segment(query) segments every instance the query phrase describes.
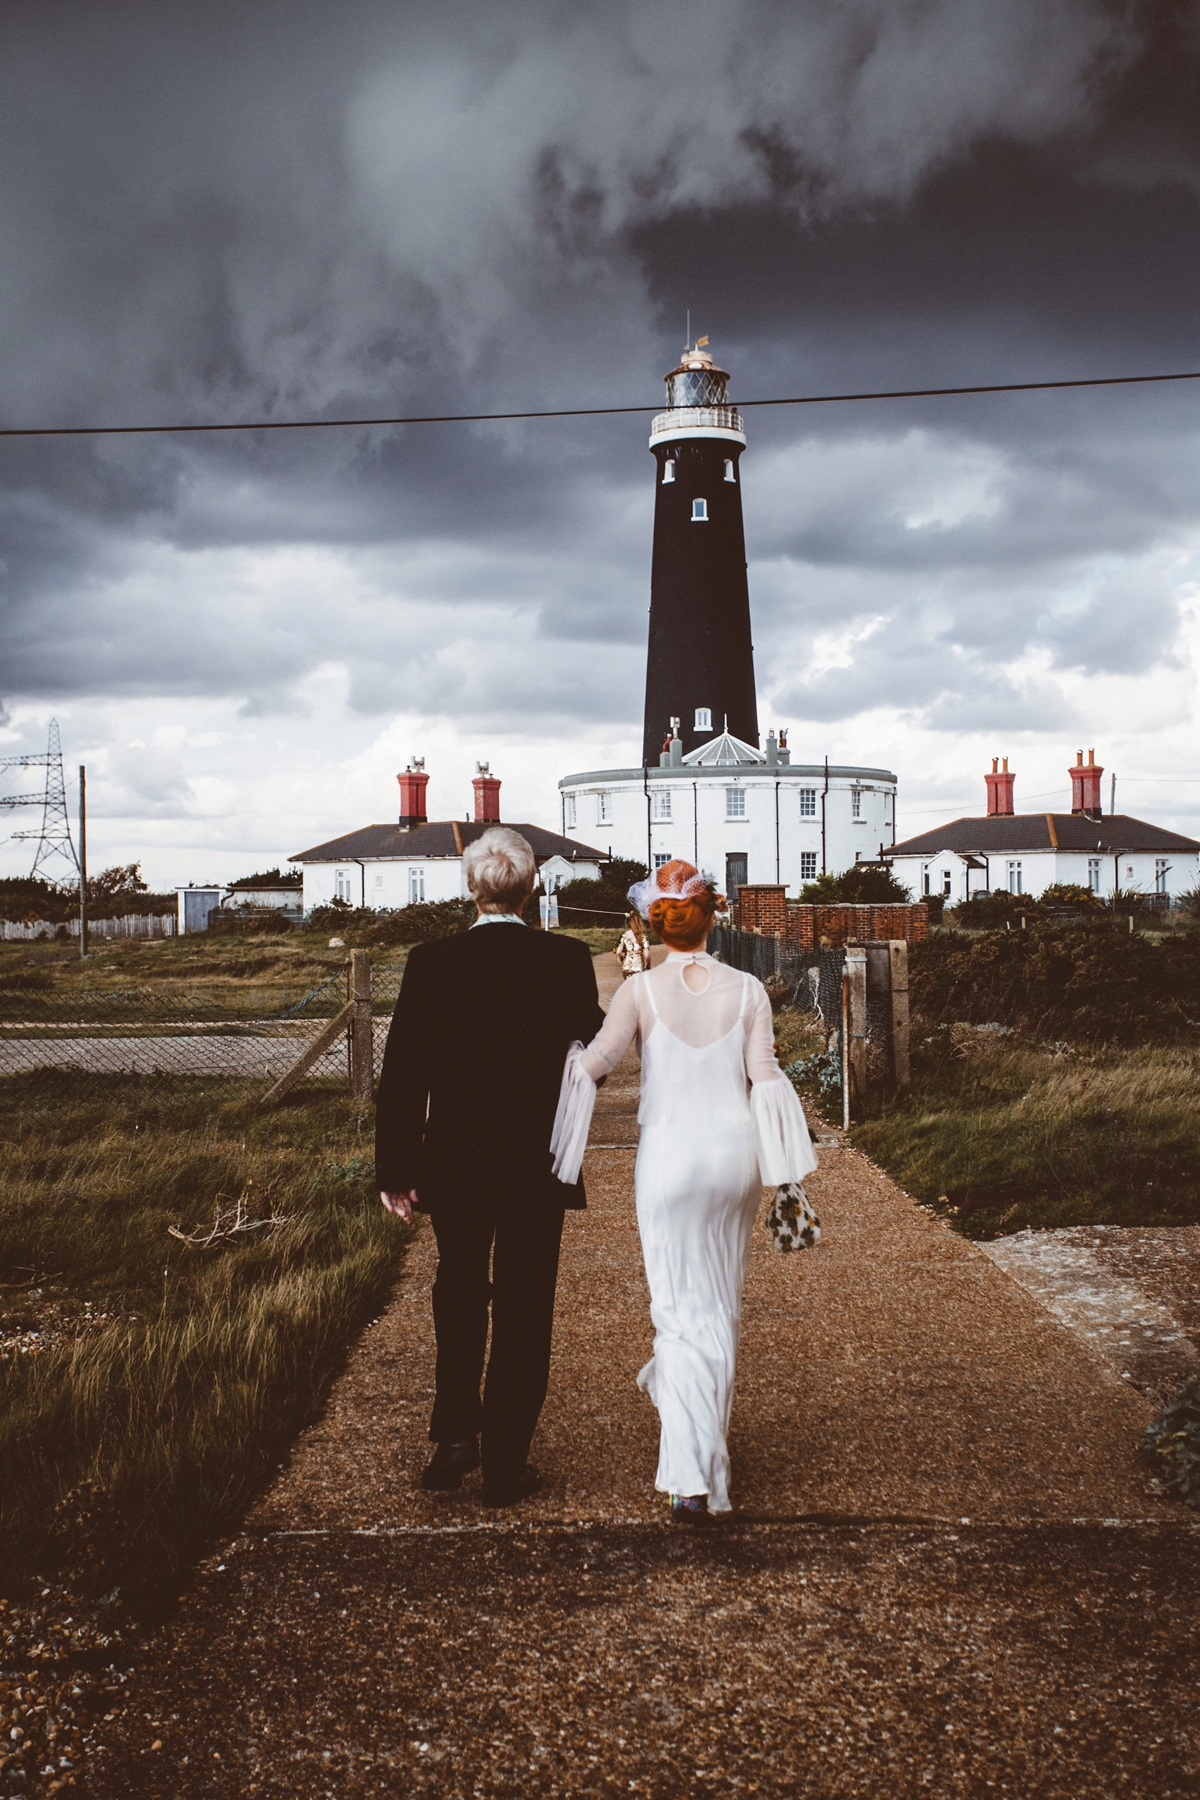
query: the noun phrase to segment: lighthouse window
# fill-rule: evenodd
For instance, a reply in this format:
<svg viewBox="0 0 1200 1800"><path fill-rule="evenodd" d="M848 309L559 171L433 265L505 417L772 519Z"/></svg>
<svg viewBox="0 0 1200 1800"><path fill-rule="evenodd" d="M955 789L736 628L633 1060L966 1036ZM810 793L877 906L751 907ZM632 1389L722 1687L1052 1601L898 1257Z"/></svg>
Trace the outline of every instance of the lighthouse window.
<svg viewBox="0 0 1200 1800"><path fill-rule="evenodd" d="M726 790L726 819L739 819L746 817L746 795L745 790L738 788L731 788Z"/></svg>
<svg viewBox="0 0 1200 1800"><path fill-rule="evenodd" d="M676 477L675 465L672 460L666 460L663 465L662 480L663 484L669 484L674 482Z"/></svg>
<svg viewBox="0 0 1200 1800"><path fill-rule="evenodd" d="M657 821L670 821L672 817L672 810L671 805L672 797L669 790L655 792L652 797L652 803L653 819Z"/></svg>
<svg viewBox="0 0 1200 1800"><path fill-rule="evenodd" d="M816 790L812 788L801 788L799 792L799 811L801 817L815 817L817 796Z"/></svg>
<svg viewBox="0 0 1200 1800"><path fill-rule="evenodd" d="M817 853L813 852L802 852L800 858L800 876L802 882L810 882L816 880L817 868Z"/></svg>
<svg viewBox="0 0 1200 1800"><path fill-rule="evenodd" d="M707 522L708 516L707 500L703 498L694 498L692 504L692 522Z"/></svg>
<svg viewBox="0 0 1200 1800"><path fill-rule="evenodd" d="M726 482L733 483L736 481L734 463L732 459L726 459L724 463L724 478Z"/></svg>
<svg viewBox="0 0 1200 1800"><path fill-rule="evenodd" d="M712 721L711 708L696 708L694 714L694 727L696 731L712 729Z"/></svg>

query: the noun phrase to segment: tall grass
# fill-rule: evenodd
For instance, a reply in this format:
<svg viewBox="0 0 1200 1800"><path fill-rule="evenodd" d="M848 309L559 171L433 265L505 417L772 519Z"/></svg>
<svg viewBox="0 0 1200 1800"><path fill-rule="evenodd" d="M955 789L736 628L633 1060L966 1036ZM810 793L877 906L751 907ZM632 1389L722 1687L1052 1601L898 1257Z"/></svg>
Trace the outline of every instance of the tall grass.
<svg viewBox="0 0 1200 1800"><path fill-rule="evenodd" d="M911 1193L948 1213L966 1234L984 1238L1024 1228L1090 1223L1156 1225L1200 1222L1200 1111L1196 1103L1200 1050L1174 1045L1071 1054L1009 1038L976 1045L940 1031L918 1047L913 1088L855 1131L855 1140Z"/></svg>
<svg viewBox="0 0 1200 1800"><path fill-rule="evenodd" d="M307 1092L274 1114L263 1114L235 1083L155 1082L96 1077L49 1085L33 1080L6 1083L4 1140L0 1154L0 1301L9 1326L35 1327L50 1304L60 1317L89 1304L113 1316L109 1327L43 1353L0 1361L0 1525L13 1571L60 1564L97 1590L145 1591L176 1580L210 1535L228 1528L273 1471L291 1437L319 1406L349 1341L379 1307L396 1275L405 1233L380 1210L372 1185L369 1125L342 1096ZM286 1221L200 1249L169 1236L168 1226L199 1236L241 1195L249 1220L276 1216Z"/></svg>

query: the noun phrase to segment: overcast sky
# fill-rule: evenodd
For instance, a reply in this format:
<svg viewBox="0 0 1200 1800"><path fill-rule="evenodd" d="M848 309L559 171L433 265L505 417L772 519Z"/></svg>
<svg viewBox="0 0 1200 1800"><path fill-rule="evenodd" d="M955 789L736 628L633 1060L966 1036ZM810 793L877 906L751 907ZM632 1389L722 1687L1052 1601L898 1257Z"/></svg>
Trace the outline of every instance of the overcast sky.
<svg viewBox="0 0 1200 1800"><path fill-rule="evenodd" d="M691 311L742 398L1200 368L1200 12L1196 5L1057 0L571 0L207 1L202 5L8 0L0 19L0 423L19 425L201 421L657 403ZM92 862L139 859L155 884L231 878L397 809L396 769L425 755L434 817L465 813L477 757L502 775L505 817L555 824L559 775L634 761L640 737L653 489L646 419L193 438L0 441L1 756L41 749L57 715L70 772L87 762ZM1081 746L1118 775L1117 808L1200 834L1196 661L1200 646L1200 382L1148 388L752 411L742 471L762 723L790 726L794 757L886 765L900 776L900 834L983 807L982 771L1001 753L1017 771L1017 810L1069 807L1066 766ZM32 846L0 844L0 873L25 873ZM35 822L8 811L0 835ZM0 793L38 780L11 770Z"/></svg>

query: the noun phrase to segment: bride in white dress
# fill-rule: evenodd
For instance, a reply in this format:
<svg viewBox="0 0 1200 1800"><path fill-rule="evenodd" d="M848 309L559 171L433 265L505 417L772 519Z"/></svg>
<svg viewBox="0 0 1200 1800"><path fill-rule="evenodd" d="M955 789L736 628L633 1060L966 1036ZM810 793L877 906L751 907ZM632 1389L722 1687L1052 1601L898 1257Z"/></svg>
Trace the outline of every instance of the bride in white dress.
<svg viewBox="0 0 1200 1800"><path fill-rule="evenodd" d="M607 1075L636 1037L642 1066L636 1182L637 1213L655 1332L653 1355L637 1378L659 1411L661 1432L656 1487L670 1495L672 1516L678 1523L703 1523L709 1514L730 1511L728 1437L747 1253L763 1186L801 1180L818 1165L799 1100L776 1063L769 997L756 979L717 962L704 950L717 898L692 865L676 861L629 893L668 947L667 959L650 972L628 979L614 997L603 1028L586 1048L576 1044L568 1055L554 1136L555 1172L568 1182L578 1177L598 1080Z"/></svg>

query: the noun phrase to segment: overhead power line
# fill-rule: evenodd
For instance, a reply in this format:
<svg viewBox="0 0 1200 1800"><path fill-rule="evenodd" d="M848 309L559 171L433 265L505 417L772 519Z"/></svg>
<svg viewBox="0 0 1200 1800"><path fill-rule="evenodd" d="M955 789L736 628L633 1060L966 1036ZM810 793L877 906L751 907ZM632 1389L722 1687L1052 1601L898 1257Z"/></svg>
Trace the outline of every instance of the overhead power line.
<svg viewBox="0 0 1200 1800"><path fill-rule="evenodd" d="M339 429L458 423L497 422L651 414L665 410L660 404L479 413L350 418L240 421L136 425L0 427L0 438L62 437ZM817 405L1138 385L1199 380L1199 371L1057 380L791 396L737 401L738 409Z"/></svg>

